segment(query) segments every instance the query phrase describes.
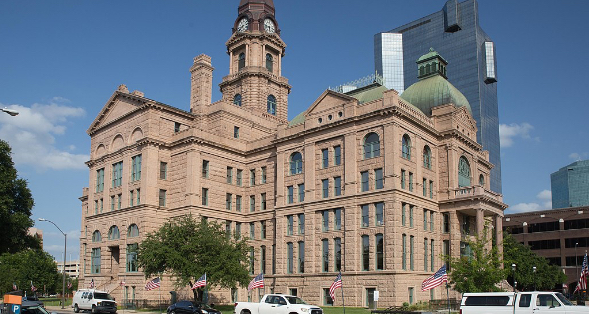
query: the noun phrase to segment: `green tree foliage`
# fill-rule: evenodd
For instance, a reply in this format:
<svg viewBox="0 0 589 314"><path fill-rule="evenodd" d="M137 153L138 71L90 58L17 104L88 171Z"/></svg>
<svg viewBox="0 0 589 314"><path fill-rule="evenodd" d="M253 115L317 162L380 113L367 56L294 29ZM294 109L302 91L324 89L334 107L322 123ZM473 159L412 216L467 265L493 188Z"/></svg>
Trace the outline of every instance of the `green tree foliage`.
<svg viewBox="0 0 589 314"><path fill-rule="evenodd" d="M504 234L504 263L507 273L508 281L512 284L514 274L511 267L512 264L516 264L515 279L518 282L517 289L524 291L543 290L551 290L557 288L562 288L562 283L566 282L566 275L562 273L558 266L553 265L549 265L548 261L544 258L539 256L531 250L529 246L526 246L516 241L514 237L509 234ZM536 274L533 270L534 265L536 268Z"/></svg>
<svg viewBox="0 0 589 314"><path fill-rule="evenodd" d="M13 254L7 253L0 255L0 291L0 295L13 290L13 283L15 283L19 290L27 291L27 294L31 294L31 281L37 289L37 293L42 293L45 288L46 292L51 294L61 290L61 275L58 273L56 264L50 254L38 249L27 249Z"/></svg>
<svg viewBox="0 0 589 314"><path fill-rule="evenodd" d="M505 278L505 273L501 266L502 266L497 246L493 245L485 234L481 237L477 236L474 240L466 240L467 244L470 249L470 255L452 258L446 257L446 260L450 263L449 283L455 290L462 293L471 292L490 292L499 290L496 285Z"/></svg>
<svg viewBox="0 0 589 314"><path fill-rule="evenodd" d="M143 270L147 278L167 272L173 276L177 287L190 285L203 274L207 273L207 282L209 286L218 286L224 288L234 288L238 285L246 286L250 280L247 266L249 261L247 240L229 236L218 223L205 220L198 222L189 215L174 218L165 223L158 231L148 234L145 240L139 245L138 256L138 264ZM195 299L201 299L202 295L198 296L195 289L194 294Z"/></svg>
<svg viewBox="0 0 589 314"><path fill-rule="evenodd" d="M0 140L0 221L3 225L0 229L0 254L7 253L13 253L21 251L27 248L40 248L39 241L35 238L27 234L29 228L33 226L34 222L30 217L34 203L31 192L27 186L26 180L17 177L17 172L11 157L11 149L7 142Z"/></svg>

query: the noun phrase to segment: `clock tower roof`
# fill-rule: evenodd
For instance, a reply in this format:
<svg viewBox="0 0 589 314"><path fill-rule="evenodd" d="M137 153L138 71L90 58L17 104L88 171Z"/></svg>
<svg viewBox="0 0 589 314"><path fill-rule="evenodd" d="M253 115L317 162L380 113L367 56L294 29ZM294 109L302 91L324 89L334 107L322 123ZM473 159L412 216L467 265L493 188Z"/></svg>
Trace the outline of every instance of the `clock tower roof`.
<svg viewBox="0 0 589 314"><path fill-rule="evenodd" d="M254 31L263 31L267 28L270 27L272 33L279 33L275 16L275 9L273 0L241 0L238 9L238 16L235 22L234 31L238 31L242 32L247 31L251 32Z"/></svg>

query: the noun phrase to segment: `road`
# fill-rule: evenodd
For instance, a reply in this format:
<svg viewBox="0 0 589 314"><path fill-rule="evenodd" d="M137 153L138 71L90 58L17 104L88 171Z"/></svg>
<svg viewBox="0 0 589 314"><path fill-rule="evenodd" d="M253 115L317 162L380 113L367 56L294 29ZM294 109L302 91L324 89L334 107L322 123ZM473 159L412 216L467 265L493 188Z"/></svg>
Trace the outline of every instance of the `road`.
<svg viewBox="0 0 589 314"><path fill-rule="evenodd" d="M51 313L64 314L74 314L73 308L72 308L68 306L63 309L59 306L45 306L46 310ZM149 312L143 311L139 312L135 310L120 310L116 312L118 313L116 314L138 314L136 313L145 314L161 314L157 312ZM91 313L89 312L85 312L81 311L80 313L87 314ZM164 314L166 313L161 313Z"/></svg>

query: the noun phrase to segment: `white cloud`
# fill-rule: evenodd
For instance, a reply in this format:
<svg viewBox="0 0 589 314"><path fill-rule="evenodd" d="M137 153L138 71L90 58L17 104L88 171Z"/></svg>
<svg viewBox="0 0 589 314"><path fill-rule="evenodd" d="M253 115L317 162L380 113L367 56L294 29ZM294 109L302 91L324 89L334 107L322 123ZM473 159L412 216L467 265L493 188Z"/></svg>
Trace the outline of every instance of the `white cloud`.
<svg viewBox="0 0 589 314"><path fill-rule="evenodd" d="M570 158L575 161L578 161L586 159L589 157L589 152L575 153L577 152L569 154L569 158Z"/></svg>
<svg viewBox="0 0 589 314"><path fill-rule="evenodd" d="M527 139L531 139L530 132L535 128L530 124L525 122L520 124L513 123L508 125L506 124L499 124L500 144L501 147L512 147L516 138Z"/></svg>
<svg viewBox="0 0 589 314"><path fill-rule="evenodd" d="M40 104L36 103L29 107L16 104L6 107L18 111L19 115L13 117L6 114L0 114L0 138L8 141L12 148L13 160L16 164L26 164L34 166L39 171L50 169L54 170L77 169L87 169L84 162L90 159L88 154L77 154L63 150L57 147L55 141L55 136L64 136L67 129L66 125L71 123L71 119L85 116L85 109L63 105L70 101L60 97L55 97L47 104ZM65 145L69 151L73 151L74 145Z"/></svg>
<svg viewBox="0 0 589 314"><path fill-rule="evenodd" d="M550 190L543 190L536 195L538 202L524 203L520 203L509 207L508 210L511 213L521 213L535 211L551 209L552 208L552 204L551 200L552 196Z"/></svg>

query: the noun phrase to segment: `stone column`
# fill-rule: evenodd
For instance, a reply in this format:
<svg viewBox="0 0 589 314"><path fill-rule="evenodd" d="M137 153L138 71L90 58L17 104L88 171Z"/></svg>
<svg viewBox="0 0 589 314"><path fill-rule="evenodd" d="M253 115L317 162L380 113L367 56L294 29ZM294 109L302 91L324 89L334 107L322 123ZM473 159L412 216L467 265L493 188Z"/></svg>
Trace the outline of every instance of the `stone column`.
<svg viewBox="0 0 589 314"><path fill-rule="evenodd" d="M343 195L352 195L356 192L357 164L357 149L356 133L355 132L344 135L344 158L343 162L345 166L344 188Z"/></svg>
<svg viewBox="0 0 589 314"><path fill-rule="evenodd" d="M315 192L316 183L315 178L315 143L310 143L305 146L303 154L304 154L303 160L304 164L303 168L304 172L305 192L305 202L309 196L309 201L313 201L316 197Z"/></svg>
<svg viewBox="0 0 589 314"><path fill-rule="evenodd" d="M476 209L476 220L477 234L478 236L482 236L484 231L484 209Z"/></svg>
<svg viewBox="0 0 589 314"><path fill-rule="evenodd" d="M503 253L503 238L502 223L503 217L499 215L495 215L494 217L495 221L495 230L496 244L500 255L504 254Z"/></svg>

